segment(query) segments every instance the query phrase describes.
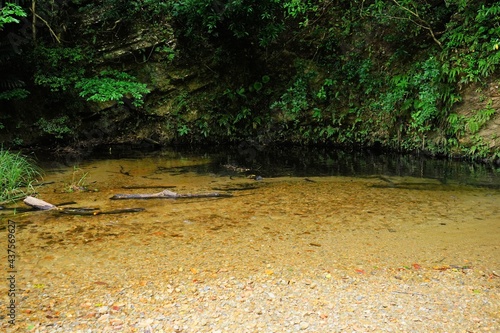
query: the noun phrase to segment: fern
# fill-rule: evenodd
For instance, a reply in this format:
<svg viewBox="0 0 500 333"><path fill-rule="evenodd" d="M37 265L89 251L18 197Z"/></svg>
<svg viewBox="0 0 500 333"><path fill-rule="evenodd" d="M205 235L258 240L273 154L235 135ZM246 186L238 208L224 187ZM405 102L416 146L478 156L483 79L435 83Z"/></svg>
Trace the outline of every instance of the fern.
<svg viewBox="0 0 500 333"><path fill-rule="evenodd" d="M124 99L127 95L131 95L134 100L132 103L135 106L141 106L143 103L143 97L150 92L146 84L137 82L136 78L126 73L109 70L105 71L102 71L98 77L86 78L79 80L74 87L80 91L79 95L89 101L100 102L113 101L117 101L122 105Z"/></svg>

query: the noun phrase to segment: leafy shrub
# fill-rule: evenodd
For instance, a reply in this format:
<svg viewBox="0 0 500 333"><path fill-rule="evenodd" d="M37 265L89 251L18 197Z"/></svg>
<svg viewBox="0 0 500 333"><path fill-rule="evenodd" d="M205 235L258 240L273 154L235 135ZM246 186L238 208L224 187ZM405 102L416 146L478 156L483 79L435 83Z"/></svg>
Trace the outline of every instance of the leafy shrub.
<svg viewBox="0 0 500 333"><path fill-rule="evenodd" d="M58 139L63 139L66 134L72 133L71 129L68 125L69 121L69 117L65 115L60 117L49 120L49 121L42 117L35 123L44 133L52 135Z"/></svg>
<svg viewBox="0 0 500 333"><path fill-rule="evenodd" d="M287 17L294 19L298 18L303 19L302 25L307 25L307 13L318 9L311 1L293 0L266 0L257 2L241 0L223 2L210 0L185 0L185 1L172 1L172 10L173 16L183 23L185 34L189 36L205 36L215 37L231 35L238 39L248 38L257 40L260 46L264 47L275 41L286 28L285 23Z"/></svg>
<svg viewBox="0 0 500 333"><path fill-rule="evenodd" d="M89 60L89 56L79 47L72 48L55 46L51 47L41 44L36 47L33 53L33 58L36 68L34 80L36 84L47 87L54 92L67 91L73 89L75 83L85 76L85 70L83 63Z"/></svg>
<svg viewBox="0 0 500 333"><path fill-rule="evenodd" d="M271 104L271 109L276 109L282 112L285 121L296 121L300 118L301 113L309 108L308 93L308 87L307 82L305 78L299 77L295 81L291 87L281 96L279 100Z"/></svg>
<svg viewBox="0 0 500 333"><path fill-rule="evenodd" d="M135 106L141 106L143 103L143 97L150 92L146 84L137 82L136 78L126 73L112 70L101 71L100 76L80 79L75 85L75 88L81 91L79 95L89 101L101 102L112 101L117 101L122 104L124 99L129 95L133 98L132 104Z"/></svg>
<svg viewBox="0 0 500 333"><path fill-rule="evenodd" d="M26 12L18 5L14 3L6 3L4 7L0 8L0 30L2 29L5 24L12 23L19 23L19 20L15 17L26 17Z"/></svg>
<svg viewBox="0 0 500 333"><path fill-rule="evenodd" d="M25 89L17 88L15 89L8 90L6 91L0 92L0 100L11 100L22 99L26 98L29 94L29 91Z"/></svg>
<svg viewBox="0 0 500 333"><path fill-rule="evenodd" d="M457 7L457 11L454 16L456 19L450 22L442 38L444 47L442 55L442 59L444 62L443 69L449 81L461 85L480 81L496 71L500 63L500 54L499 50L500 40L500 2L495 2L488 4L476 5L472 6L466 2L460 0L450 1Z"/></svg>

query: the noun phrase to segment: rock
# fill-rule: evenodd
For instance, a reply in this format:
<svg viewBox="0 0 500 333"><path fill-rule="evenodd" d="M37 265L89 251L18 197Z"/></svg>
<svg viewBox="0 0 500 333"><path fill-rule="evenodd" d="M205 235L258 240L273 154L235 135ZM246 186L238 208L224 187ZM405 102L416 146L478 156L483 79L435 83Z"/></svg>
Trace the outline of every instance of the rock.
<svg viewBox="0 0 500 333"><path fill-rule="evenodd" d="M300 330L304 330L308 328L309 327L309 323L304 321L302 322L300 322L299 326Z"/></svg>

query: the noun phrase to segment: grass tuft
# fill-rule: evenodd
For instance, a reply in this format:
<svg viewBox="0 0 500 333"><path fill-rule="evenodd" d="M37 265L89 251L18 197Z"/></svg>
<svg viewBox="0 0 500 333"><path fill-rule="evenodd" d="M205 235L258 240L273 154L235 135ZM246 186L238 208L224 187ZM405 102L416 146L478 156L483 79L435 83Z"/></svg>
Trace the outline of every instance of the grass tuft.
<svg viewBox="0 0 500 333"><path fill-rule="evenodd" d="M34 192L33 182L42 177L41 176L41 170L34 164L32 160L18 153L13 153L0 147L0 204L14 201Z"/></svg>

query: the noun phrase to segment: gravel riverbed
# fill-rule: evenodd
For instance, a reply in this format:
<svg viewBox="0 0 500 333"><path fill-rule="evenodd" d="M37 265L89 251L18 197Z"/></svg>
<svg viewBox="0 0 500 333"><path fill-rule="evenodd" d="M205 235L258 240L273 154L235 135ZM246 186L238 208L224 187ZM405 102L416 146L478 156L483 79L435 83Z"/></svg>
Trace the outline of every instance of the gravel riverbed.
<svg viewBox="0 0 500 333"><path fill-rule="evenodd" d="M291 179L268 184L251 192L223 200L148 201L132 204L146 208L144 212L134 214L85 216L65 216L47 212L21 214L2 218L2 224L11 219L17 223L16 292L15 323L9 322L7 307L11 300L8 282L0 284L0 331L12 332L288 332L500 332L500 217L497 192L446 187L424 191L374 187L378 180L331 178L317 178L315 182ZM133 206L128 202L110 202L109 197L117 191L103 186L98 193L62 194L49 187L40 192L48 202L77 201L79 206L98 206L108 210ZM1 247L6 249L7 230L0 230ZM202 189L187 186L178 191L195 192ZM7 254L2 250L2 265L7 265ZM197 178L197 184L211 181Z"/></svg>
<svg viewBox="0 0 500 333"><path fill-rule="evenodd" d="M171 277L164 282L139 277L125 285L115 284L111 278L106 282L96 281L91 285L76 288L69 285L58 286L54 295L47 292L51 287L31 286L19 315L21 324L15 330L38 332L498 332L500 328L498 278L470 269L448 269L444 271L421 268L417 270L403 268L395 270L376 270L369 272L347 274L341 271L319 272L314 276L303 278L301 274L268 272L263 274L231 276L229 272L212 273L213 277L198 273Z"/></svg>

